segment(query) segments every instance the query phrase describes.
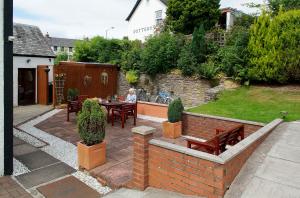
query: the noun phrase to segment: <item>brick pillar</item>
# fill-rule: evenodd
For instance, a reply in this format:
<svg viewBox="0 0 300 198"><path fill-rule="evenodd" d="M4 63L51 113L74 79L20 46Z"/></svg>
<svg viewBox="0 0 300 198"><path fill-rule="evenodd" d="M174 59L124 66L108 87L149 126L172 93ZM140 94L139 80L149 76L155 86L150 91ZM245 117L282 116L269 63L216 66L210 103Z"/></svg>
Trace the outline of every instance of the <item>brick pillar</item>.
<svg viewBox="0 0 300 198"><path fill-rule="evenodd" d="M148 154L149 146L149 142L153 137L153 133L157 130L154 128L143 126L139 126L141 127L136 127L132 129L133 135L133 166L132 183L133 187L138 189L140 190L144 190L148 187L149 177L148 161L149 157L149 152Z"/></svg>

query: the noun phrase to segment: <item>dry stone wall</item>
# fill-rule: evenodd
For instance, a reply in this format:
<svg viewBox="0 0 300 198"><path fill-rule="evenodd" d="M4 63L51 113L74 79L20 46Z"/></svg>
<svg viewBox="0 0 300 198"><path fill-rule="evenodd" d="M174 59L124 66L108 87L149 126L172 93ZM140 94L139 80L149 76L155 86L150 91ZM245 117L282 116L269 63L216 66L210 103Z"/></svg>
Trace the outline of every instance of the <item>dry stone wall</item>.
<svg viewBox="0 0 300 198"><path fill-rule="evenodd" d="M139 83L134 87L138 89L143 88L152 95L152 100L157 95L159 91L173 92L175 96L180 97L186 107L190 107L198 105L203 104L205 100L205 92L211 88L209 81L201 79L198 79L190 77L184 77L178 74L160 74L153 78L147 75L143 74L140 76ZM121 72L119 73L118 88L118 95L126 95L130 86L126 80L125 75Z"/></svg>

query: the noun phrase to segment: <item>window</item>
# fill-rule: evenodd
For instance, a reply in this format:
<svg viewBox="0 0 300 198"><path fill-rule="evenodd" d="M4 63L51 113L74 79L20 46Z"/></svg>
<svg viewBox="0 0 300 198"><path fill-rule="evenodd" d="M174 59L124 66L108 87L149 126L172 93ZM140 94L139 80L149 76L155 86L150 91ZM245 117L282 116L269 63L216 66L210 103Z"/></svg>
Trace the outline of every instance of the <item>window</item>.
<svg viewBox="0 0 300 198"><path fill-rule="evenodd" d="M163 21L162 17L163 11L161 10L159 10L155 12L155 15L156 25L160 25Z"/></svg>
<svg viewBox="0 0 300 198"><path fill-rule="evenodd" d="M63 52L65 51L65 49L62 45L62 47L60 47L60 51Z"/></svg>
<svg viewBox="0 0 300 198"><path fill-rule="evenodd" d="M71 47L69 47L69 52L73 52L73 48Z"/></svg>
<svg viewBox="0 0 300 198"><path fill-rule="evenodd" d="M56 46L54 46L53 49L55 52L57 51L58 47Z"/></svg>

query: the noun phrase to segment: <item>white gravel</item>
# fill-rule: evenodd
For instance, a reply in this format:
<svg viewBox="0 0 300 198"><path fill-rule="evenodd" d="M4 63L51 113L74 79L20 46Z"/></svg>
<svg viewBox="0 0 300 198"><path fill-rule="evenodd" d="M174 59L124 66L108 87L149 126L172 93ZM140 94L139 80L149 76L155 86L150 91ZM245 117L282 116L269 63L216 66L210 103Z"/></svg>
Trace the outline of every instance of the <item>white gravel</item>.
<svg viewBox="0 0 300 198"><path fill-rule="evenodd" d="M139 114L138 113L137 118L145 120L148 120L154 122L162 123L163 122L168 120L164 118L161 118L149 116Z"/></svg>
<svg viewBox="0 0 300 198"><path fill-rule="evenodd" d="M67 164L77 170L78 170L77 155L77 147L74 145L55 136L49 134L35 127L39 123L51 117L57 113L61 111L56 109L52 111L41 116L22 125L18 127L31 135L40 139L46 143L50 144L40 149L47 153L59 160ZM108 187L104 187L94 178L83 173L83 172L78 171L72 175L77 178L101 194L106 194L112 190Z"/></svg>
<svg viewBox="0 0 300 198"><path fill-rule="evenodd" d="M110 192L111 192L111 190L108 186L104 187L94 178L88 175L83 172L79 171L76 172L72 174L72 175L90 187L95 190L99 193L102 194L106 194Z"/></svg>
<svg viewBox="0 0 300 198"><path fill-rule="evenodd" d="M30 172L30 170L23 164L19 161L17 159L13 158L13 168L14 166L13 176L16 176L24 174Z"/></svg>
<svg viewBox="0 0 300 198"><path fill-rule="evenodd" d="M45 143L30 135L15 128L13 128L13 135L18 138L30 144L35 147L39 148L42 147L47 145Z"/></svg>

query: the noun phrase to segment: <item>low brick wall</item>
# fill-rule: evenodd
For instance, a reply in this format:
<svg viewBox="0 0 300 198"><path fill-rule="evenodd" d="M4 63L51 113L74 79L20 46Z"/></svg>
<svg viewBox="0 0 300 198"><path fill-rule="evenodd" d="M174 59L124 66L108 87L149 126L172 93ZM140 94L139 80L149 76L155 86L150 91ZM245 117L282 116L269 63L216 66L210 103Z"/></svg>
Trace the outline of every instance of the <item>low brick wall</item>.
<svg viewBox="0 0 300 198"><path fill-rule="evenodd" d="M273 129L279 125L283 120L277 119L257 131L225 152L218 156L213 155L166 142L159 140L149 140L149 132L141 136L142 133L136 134L139 138L134 140L142 147L135 147L134 154L133 180L135 184L133 187L144 189L149 186L181 193L188 195L203 196L211 198L218 198L223 197L226 191L243 166L246 161L254 151ZM139 180L143 185L139 186ZM141 157L148 158L142 160ZM139 174L135 174L136 170ZM149 144L146 143L148 140Z"/></svg>
<svg viewBox="0 0 300 198"><path fill-rule="evenodd" d="M167 118L168 106L163 104L154 103L138 101L137 108L137 113L141 115L143 115L160 118Z"/></svg>
<svg viewBox="0 0 300 198"><path fill-rule="evenodd" d="M250 135L256 131L264 126L264 124L260 123L241 120L235 119L226 118L217 116L213 116L207 115L184 112L183 115L183 134L192 136L204 139L210 139L214 137L216 133L215 132L216 128L227 129L231 128L240 124L244 124L245 128L245 137L249 136Z"/></svg>

